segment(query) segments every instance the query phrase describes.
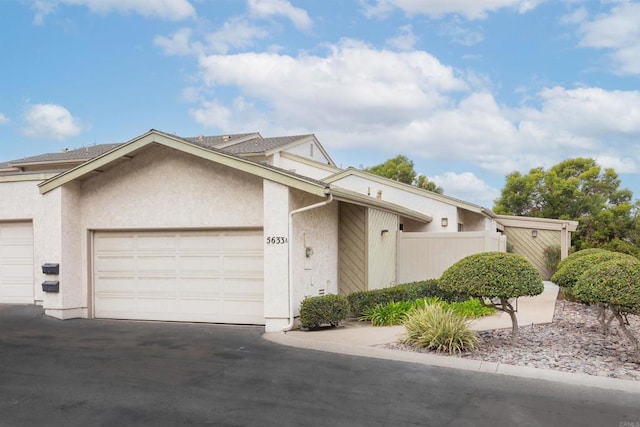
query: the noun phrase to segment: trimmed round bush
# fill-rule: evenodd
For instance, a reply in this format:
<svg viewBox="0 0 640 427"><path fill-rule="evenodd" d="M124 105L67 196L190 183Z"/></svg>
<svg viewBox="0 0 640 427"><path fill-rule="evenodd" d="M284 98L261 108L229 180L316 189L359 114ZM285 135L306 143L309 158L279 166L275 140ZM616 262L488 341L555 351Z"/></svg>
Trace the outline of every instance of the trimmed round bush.
<svg viewBox="0 0 640 427"><path fill-rule="evenodd" d="M527 259L520 255L503 252L485 252L468 256L455 263L445 271L440 279L439 284L442 289L449 292L459 292L480 298L512 298L522 296L532 296L540 294L544 289L540 275Z"/></svg>
<svg viewBox="0 0 640 427"><path fill-rule="evenodd" d="M409 313L403 323L406 329L407 335L403 340L405 344L427 348L434 351L453 354L475 349L479 343L475 331L469 329L466 319L455 314L451 309L443 307L437 304L432 304L415 310Z"/></svg>
<svg viewBox="0 0 640 427"><path fill-rule="evenodd" d="M561 265L556 273L552 276L551 280L559 286L567 288L572 288L576 283L582 274L588 269L594 265L621 257L634 258L629 255L599 249L576 252L563 260L565 262ZM581 253L590 251L584 254Z"/></svg>
<svg viewBox="0 0 640 427"><path fill-rule="evenodd" d="M583 274L579 277L572 290L574 296L581 301L590 304L599 303L616 306L623 307L630 311L637 311L640 307L640 261L631 256L620 254L616 258L597 263L586 269Z"/></svg>
<svg viewBox="0 0 640 427"><path fill-rule="evenodd" d="M325 325L337 326L342 321L346 319L349 313L349 305L347 300L343 295L330 295L308 297L303 300L300 307L300 320L302 327L312 329Z"/></svg>
<svg viewBox="0 0 640 427"><path fill-rule="evenodd" d="M564 265L571 263L580 258L584 256L594 254L594 253L611 252L605 249L597 248L590 248L588 249L584 249L573 253L569 255L559 262L557 267L557 271L564 267Z"/></svg>

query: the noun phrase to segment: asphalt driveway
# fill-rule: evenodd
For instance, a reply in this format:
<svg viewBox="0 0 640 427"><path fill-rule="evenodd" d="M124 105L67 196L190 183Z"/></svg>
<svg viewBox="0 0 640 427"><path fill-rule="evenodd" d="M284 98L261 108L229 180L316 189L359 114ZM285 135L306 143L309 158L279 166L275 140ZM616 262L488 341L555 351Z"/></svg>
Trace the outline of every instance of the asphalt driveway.
<svg viewBox="0 0 640 427"><path fill-rule="evenodd" d="M271 425L275 426L328 425L400 426L405 425L532 425L640 425L640 405L636 395L435 367L311 351L281 346L261 339L263 328L221 325L89 320L60 321L43 316L40 308L32 306L0 306L0 426L26 426L225 425Z"/></svg>

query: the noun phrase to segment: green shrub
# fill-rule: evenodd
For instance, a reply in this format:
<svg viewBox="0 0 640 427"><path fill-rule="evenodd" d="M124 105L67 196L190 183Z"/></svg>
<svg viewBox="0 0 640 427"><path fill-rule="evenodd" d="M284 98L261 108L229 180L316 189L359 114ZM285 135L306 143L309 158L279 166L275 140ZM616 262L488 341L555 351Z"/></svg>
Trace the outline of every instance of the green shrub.
<svg viewBox="0 0 640 427"><path fill-rule="evenodd" d="M475 332L469 329L465 319L457 315L450 309L435 304L426 306L415 310L408 314L404 322L407 334L403 341L406 344L423 347L439 352L446 352L452 354L475 349L478 343L478 339Z"/></svg>
<svg viewBox="0 0 640 427"><path fill-rule="evenodd" d="M366 315L367 311L379 305L383 305L393 301L413 301L422 298L436 296L446 301L461 301L466 300L468 296L452 292L443 291L438 285L438 281L434 279L430 280L408 283L388 288L366 291L360 291L347 295L351 312L354 316L359 317Z"/></svg>
<svg viewBox="0 0 640 427"><path fill-rule="evenodd" d="M587 269L596 264L621 257L631 257L628 255L599 249L576 252L565 259L559 269L550 279L559 286L566 288L572 288L576 283L579 278ZM585 254L581 252L590 251Z"/></svg>
<svg viewBox="0 0 640 427"><path fill-rule="evenodd" d="M503 252L485 252L471 255L464 258L452 265L445 271L440 279L439 284L442 289L449 292L460 292L475 297L490 301L491 306L509 314L512 322L512 341L518 341L518 325L514 307L511 303L510 299L522 296L534 296L543 292L544 288L540 275L529 261L521 255Z"/></svg>
<svg viewBox="0 0 640 427"><path fill-rule="evenodd" d="M546 268L553 272L557 271L558 265L561 259L561 249L560 245L551 245L544 248L543 253L544 262Z"/></svg>
<svg viewBox="0 0 640 427"><path fill-rule="evenodd" d="M300 309L300 319L302 327L312 329L317 328L322 325L327 325L336 326L348 316L349 310L349 306L345 297L338 295L323 295L325 296L307 297L302 301Z"/></svg>
<svg viewBox="0 0 640 427"><path fill-rule="evenodd" d="M611 251L627 254L632 256L636 258L640 258L640 248L632 243L618 238L616 238L602 245L602 248Z"/></svg>
<svg viewBox="0 0 640 427"><path fill-rule="evenodd" d="M581 301L590 304L597 304L602 308L601 321L607 333L609 323L606 319L607 309L613 313L611 320L617 319L621 330L635 347L637 362L640 363L640 339L628 326L626 319L627 314L640 314L640 261L633 257L621 254L620 257L592 265L578 279L573 289L574 296Z"/></svg>
<svg viewBox="0 0 640 427"><path fill-rule="evenodd" d="M571 263L580 258L584 256L590 255L596 253L609 252L604 249L594 248L588 248L590 249L585 249L572 253L568 256L559 262L556 271L558 271L562 268L567 264Z"/></svg>
<svg viewBox="0 0 640 427"><path fill-rule="evenodd" d="M411 301L399 301L397 302L393 301L386 304L381 304L367 310L366 314L359 318L359 320L370 321L373 326L387 326L401 324L408 313L412 310L414 305Z"/></svg>
<svg viewBox="0 0 640 427"><path fill-rule="evenodd" d="M575 297L580 301L591 304L598 303L623 307L631 311L640 309L640 261L633 257L622 254L621 253L619 257L594 264L588 268L584 272L578 279L572 290Z"/></svg>
<svg viewBox="0 0 640 427"><path fill-rule="evenodd" d="M388 326L401 324L409 313L415 310L421 309L431 305L437 305L445 309L451 309L457 315L470 319L482 317L494 313L495 309L483 305L478 299L472 298L466 301L449 303L436 297L419 298L414 301L406 301L390 302L386 304L380 304L374 307L367 309L367 312L358 319L362 321L370 321L373 326Z"/></svg>
<svg viewBox="0 0 640 427"><path fill-rule="evenodd" d="M455 314L469 319L473 319L482 317L493 314L495 311L495 309L482 304L481 300L474 298L470 298L469 300L461 302L455 302L448 305L453 310Z"/></svg>

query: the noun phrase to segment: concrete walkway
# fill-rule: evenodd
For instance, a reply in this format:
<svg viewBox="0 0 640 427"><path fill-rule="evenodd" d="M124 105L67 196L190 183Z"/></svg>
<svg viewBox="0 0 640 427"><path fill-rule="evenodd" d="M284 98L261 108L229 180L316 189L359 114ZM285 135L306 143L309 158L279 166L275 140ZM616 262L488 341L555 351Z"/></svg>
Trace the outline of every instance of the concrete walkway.
<svg viewBox="0 0 640 427"><path fill-rule="evenodd" d="M267 333L263 335L265 339L285 345L328 352L424 364L436 366L493 373L520 377L563 382L561 383L626 391L640 394L640 381L625 380L527 367L509 365L492 362L486 362L456 357L383 348L384 345L396 342L405 333L404 326L373 327L367 322L349 321L336 328L313 331L294 330L287 332ZM534 297L523 297L518 299L517 315L520 326L535 324L552 323L559 288L551 282L544 282L545 288L541 295ZM483 330L511 328L511 321L508 314L501 312L473 321L470 326L473 330Z"/></svg>

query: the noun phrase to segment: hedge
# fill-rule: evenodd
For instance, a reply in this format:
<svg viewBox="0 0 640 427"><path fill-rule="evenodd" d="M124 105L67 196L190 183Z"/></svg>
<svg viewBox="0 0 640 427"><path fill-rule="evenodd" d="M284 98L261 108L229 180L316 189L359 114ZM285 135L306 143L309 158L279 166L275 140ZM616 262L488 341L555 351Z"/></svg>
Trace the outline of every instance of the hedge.
<svg viewBox="0 0 640 427"><path fill-rule="evenodd" d="M378 305L383 305L390 302L409 301L413 301L421 298L432 297L437 297L447 302L463 301L469 298L466 295L444 291L439 287L436 279L427 280L403 284L388 288L366 291L361 291L350 294L347 296L352 316L360 317L366 314L368 310L372 309Z"/></svg>

